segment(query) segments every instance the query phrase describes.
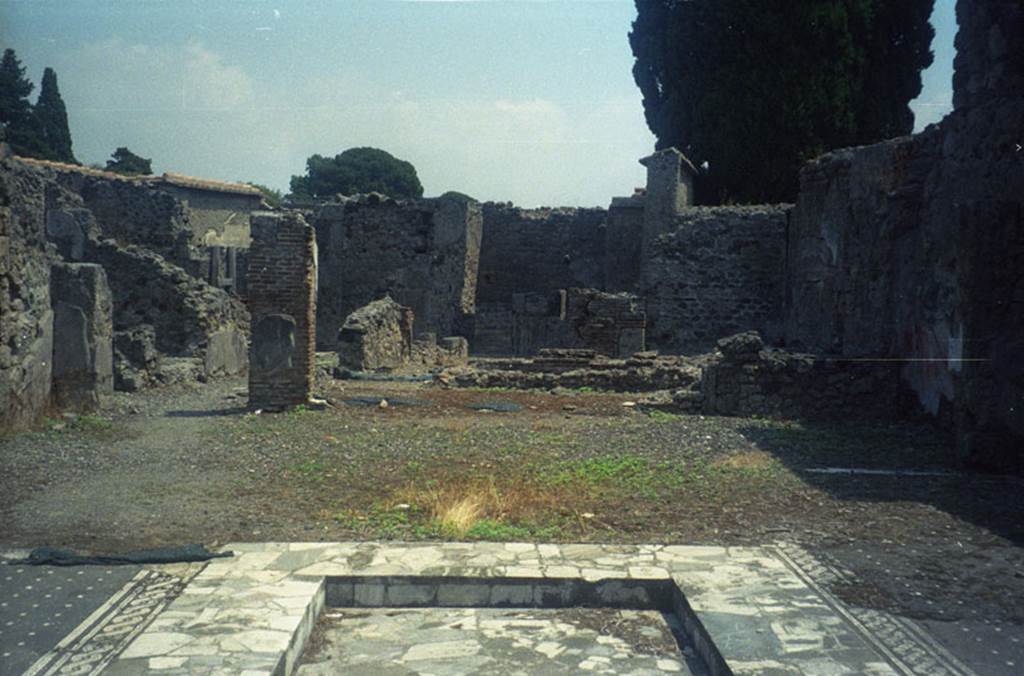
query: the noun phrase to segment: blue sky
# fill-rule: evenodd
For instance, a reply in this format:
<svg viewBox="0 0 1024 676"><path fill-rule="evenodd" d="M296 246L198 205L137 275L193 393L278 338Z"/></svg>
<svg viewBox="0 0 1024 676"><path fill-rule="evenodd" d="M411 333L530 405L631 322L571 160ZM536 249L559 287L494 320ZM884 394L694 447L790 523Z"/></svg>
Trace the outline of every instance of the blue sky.
<svg viewBox="0 0 1024 676"><path fill-rule="evenodd" d="M415 164L428 196L455 189L485 200L512 201L521 205L602 205L644 183L643 169L636 160L654 148L630 69L633 61L626 36L636 12L632 0L523 0L517 1L353 0L0 0L0 46L14 48L37 86L44 66L54 67L69 114L75 152L80 162L103 162L118 145L153 159L154 169L220 179L254 181L286 190L290 175L304 172L304 159L314 153L332 155L350 147L368 145L382 148ZM924 74L925 90L914 106L919 129L950 111L955 0L936 0L936 64Z"/></svg>

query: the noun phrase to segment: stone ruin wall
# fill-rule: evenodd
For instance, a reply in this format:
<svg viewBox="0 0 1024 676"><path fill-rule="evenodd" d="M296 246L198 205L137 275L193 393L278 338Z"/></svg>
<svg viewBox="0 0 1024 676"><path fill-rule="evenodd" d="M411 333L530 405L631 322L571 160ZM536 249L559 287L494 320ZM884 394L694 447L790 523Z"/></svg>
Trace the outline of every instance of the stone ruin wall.
<svg viewBox="0 0 1024 676"><path fill-rule="evenodd" d="M1018 0L958 0L956 10L958 29L955 42L956 52L953 81L953 102L955 110L994 102L1002 103L1009 97L1024 92L1024 58L1024 8Z"/></svg>
<svg viewBox="0 0 1024 676"><path fill-rule="evenodd" d="M565 208L524 209L501 203L485 203L483 207L483 232L480 255L476 310L470 336L470 347L473 354L506 355L516 354L513 332L516 303L523 306L523 298L517 301L513 296L538 294L544 297L543 304L557 291L574 287L587 288L604 288L605 231L606 210Z"/></svg>
<svg viewBox="0 0 1024 676"><path fill-rule="evenodd" d="M98 238L115 240L118 244L142 246L187 269L195 255L188 213L183 203L169 193L149 183L132 178L95 170L83 169L77 166L19 158L18 162L35 171L47 181L57 185L62 191L51 186L48 190L47 210L54 210L53 197L57 192L67 192L78 196L82 207L89 211L97 228L95 234Z"/></svg>
<svg viewBox="0 0 1024 676"><path fill-rule="evenodd" d="M248 322L247 311L237 299L190 276L185 270L143 246L122 246L110 235L117 233L169 253L179 250L184 222L180 208L164 193L89 170L74 171L9 156L0 158L0 422L13 430L29 426L54 406L85 408L109 391L112 342L114 381L127 390L183 374L198 378L245 368L244 337ZM161 370L161 355L198 360L182 372ZM130 212L131 223L110 221ZM119 194L128 204L110 209Z"/></svg>
<svg viewBox="0 0 1024 676"><path fill-rule="evenodd" d="M630 197L617 197L613 198L607 214L604 250L604 280L606 289L611 292L632 291L639 287L642 268L642 237L638 235L644 231L644 196L635 195Z"/></svg>
<svg viewBox="0 0 1024 676"><path fill-rule="evenodd" d="M785 340L791 347L846 356L910 359L899 366L903 382L913 389L921 406L957 432L961 456L976 463L1020 471L1024 466L1024 283L1024 154L1018 151L1024 108L1024 8L1016 1L960 2L953 113L920 134L867 147L835 151L809 164L802 173L800 198L793 213L789 235Z"/></svg>
<svg viewBox="0 0 1024 676"><path fill-rule="evenodd" d="M757 332L746 332L718 340L716 356L703 367L699 387L692 391L674 392L673 401L677 408L714 415L761 416L818 420L899 420L914 416L919 409L900 378L899 369L886 362L845 360L839 357L763 348L763 340Z"/></svg>
<svg viewBox="0 0 1024 676"><path fill-rule="evenodd" d="M256 212L251 218L252 238L248 278L250 287L249 309L251 316L251 343L249 363L249 404L253 409L278 410L309 403L315 378L317 263L316 237L313 228L297 213L274 214Z"/></svg>
<svg viewBox="0 0 1024 676"><path fill-rule="evenodd" d="M0 428L7 430L21 429L34 423L49 408L51 391L53 336L53 313L50 296L50 269L54 256L47 248L45 222L45 183L40 177L19 170L19 165L11 158L0 158Z"/></svg>
<svg viewBox="0 0 1024 676"><path fill-rule="evenodd" d="M547 292L514 293L506 315L486 314L489 320L499 317L506 319L504 324L495 323L489 327L491 356L532 356L545 349L560 348L588 349L609 357L628 356L645 349L645 334L646 320L641 299L630 293L613 294L593 289L575 287ZM482 335L479 325L476 335L478 341Z"/></svg>
<svg viewBox="0 0 1024 676"><path fill-rule="evenodd" d="M713 348L717 339L746 330L758 330L771 341L778 338L780 331L778 319L782 312L784 275L786 256L785 242L789 204L745 207L687 207L676 217L672 229L652 239L641 269L637 294L646 301L648 346L668 354L698 353Z"/></svg>
<svg viewBox="0 0 1024 676"><path fill-rule="evenodd" d="M481 220L478 204L438 199L401 202L373 195L321 205L312 218L319 250L320 287L317 342L320 349L335 350L338 330L348 315L375 300L389 295L398 303L411 307L416 317L418 331L444 336L464 333L464 324L475 308L478 260L481 235Z"/></svg>

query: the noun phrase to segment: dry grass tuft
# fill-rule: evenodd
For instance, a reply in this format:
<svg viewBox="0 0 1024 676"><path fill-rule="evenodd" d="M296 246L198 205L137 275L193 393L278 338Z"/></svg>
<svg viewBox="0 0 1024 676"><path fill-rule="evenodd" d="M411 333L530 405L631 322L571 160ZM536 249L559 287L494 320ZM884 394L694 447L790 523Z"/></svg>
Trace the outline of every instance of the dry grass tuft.
<svg viewBox="0 0 1024 676"><path fill-rule="evenodd" d="M714 466L731 469L742 470L761 470L766 469L775 464L775 459L773 455L764 451L758 450L753 451L746 451L729 455L723 458L719 458L713 462Z"/></svg>
<svg viewBox="0 0 1024 676"><path fill-rule="evenodd" d="M434 519L443 530L454 534L460 537L465 536L480 520L485 514L484 497L478 494L468 494L449 503L442 500L436 500L431 512Z"/></svg>
<svg viewBox="0 0 1024 676"><path fill-rule="evenodd" d="M553 487L536 485L520 479L505 480L500 483L493 477L448 481L438 486L426 488L410 484L395 497L399 501L416 505L431 515L432 520L443 530L460 537L465 536L481 519L500 523L522 523L548 519L553 515L567 511L567 507L580 504L579 497L572 488L563 486Z"/></svg>

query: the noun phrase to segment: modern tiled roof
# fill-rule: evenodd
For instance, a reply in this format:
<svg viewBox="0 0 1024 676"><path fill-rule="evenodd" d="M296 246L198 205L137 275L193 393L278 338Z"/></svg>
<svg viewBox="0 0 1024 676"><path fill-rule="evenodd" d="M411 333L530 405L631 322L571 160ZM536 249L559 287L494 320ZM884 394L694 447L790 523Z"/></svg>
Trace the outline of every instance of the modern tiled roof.
<svg viewBox="0 0 1024 676"><path fill-rule="evenodd" d="M258 196L262 196L261 191L249 185L193 177L169 172L162 175L139 175L129 176L85 166L18 156L18 160L24 163L37 166L47 167L60 171L67 171L109 179L152 184L157 187L162 184L199 190Z"/></svg>

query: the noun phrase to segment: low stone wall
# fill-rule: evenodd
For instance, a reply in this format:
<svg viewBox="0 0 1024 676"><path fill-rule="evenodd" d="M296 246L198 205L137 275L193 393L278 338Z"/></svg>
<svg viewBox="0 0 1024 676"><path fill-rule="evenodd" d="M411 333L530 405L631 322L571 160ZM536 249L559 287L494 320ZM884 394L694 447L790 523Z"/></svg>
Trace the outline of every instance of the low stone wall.
<svg viewBox="0 0 1024 676"><path fill-rule="evenodd" d="M815 419L904 419L920 412L911 393L900 381L901 364L883 361L862 361L827 358L816 355L763 349L763 342L757 333L744 333L721 340L718 344L721 356L704 366L700 384L700 410L706 414ZM684 392L675 398L689 407L695 398Z"/></svg>
<svg viewBox="0 0 1024 676"><path fill-rule="evenodd" d="M646 392L660 390L676 390L692 388L701 379L700 360L696 358L660 357L652 353L641 353L627 359L611 359L600 357L590 350L543 350L540 356L529 359L476 359L469 367L448 369L438 377L442 384L460 387L496 387L526 389L587 388L596 390L626 392Z"/></svg>
<svg viewBox="0 0 1024 676"><path fill-rule="evenodd" d="M309 403L315 376L316 297L317 275L316 244L314 230L295 212L279 214L256 212L251 219L252 244L249 257L249 308L252 319L249 379L249 407L266 410L277 410Z"/></svg>

